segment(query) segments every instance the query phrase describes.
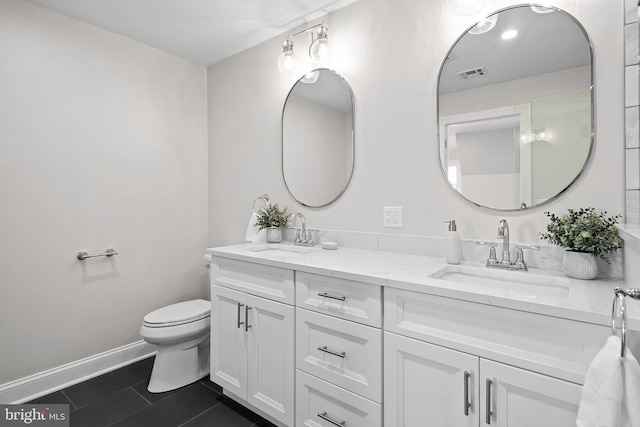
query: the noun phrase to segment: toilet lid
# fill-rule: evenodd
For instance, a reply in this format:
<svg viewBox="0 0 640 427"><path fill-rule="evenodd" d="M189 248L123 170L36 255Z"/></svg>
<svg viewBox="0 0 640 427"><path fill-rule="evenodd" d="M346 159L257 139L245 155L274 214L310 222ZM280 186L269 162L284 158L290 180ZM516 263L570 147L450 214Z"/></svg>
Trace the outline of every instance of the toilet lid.
<svg viewBox="0 0 640 427"><path fill-rule="evenodd" d="M172 325L196 321L204 318L210 316L211 305L209 301L199 299L173 304L156 310L146 315L143 320L145 324L152 325Z"/></svg>

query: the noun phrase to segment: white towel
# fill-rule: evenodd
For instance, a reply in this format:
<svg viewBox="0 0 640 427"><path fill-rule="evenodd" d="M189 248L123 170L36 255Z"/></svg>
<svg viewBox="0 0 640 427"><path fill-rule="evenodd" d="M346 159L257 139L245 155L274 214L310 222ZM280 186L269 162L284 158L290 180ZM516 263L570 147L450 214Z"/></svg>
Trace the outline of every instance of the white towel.
<svg viewBox="0 0 640 427"><path fill-rule="evenodd" d="M593 359L587 371L581 397L576 424L580 427L640 427L640 368L637 361L627 347L624 359L620 357L621 341L618 336L610 336L603 348Z"/></svg>
<svg viewBox="0 0 640 427"><path fill-rule="evenodd" d="M247 242L256 243L266 242L266 229L259 230L255 225L257 221L257 215L254 213L251 214L247 228L245 239Z"/></svg>

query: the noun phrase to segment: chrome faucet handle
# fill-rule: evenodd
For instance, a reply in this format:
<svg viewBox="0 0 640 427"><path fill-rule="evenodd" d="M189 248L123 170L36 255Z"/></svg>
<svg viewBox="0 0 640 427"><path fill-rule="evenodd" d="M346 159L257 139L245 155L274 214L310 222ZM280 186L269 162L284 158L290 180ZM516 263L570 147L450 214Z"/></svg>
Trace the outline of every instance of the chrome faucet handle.
<svg viewBox="0 0 640 427"><path fill-rule="evenodd" d="M307 246L314 246L317 241L317 233L320 231L317 229L307 229L307 231L306 242Z"/></svg>
<svg viewBox="0 0 640 427"><path fill-rule="evenodd" d="M479 245L486 246L490 246L489 258L487 260L487 266L489 266L494 265L498 263L498 260L496 254L496 248L497 244L496 242L484 241L476 241L476 244Z"/></svg>
<svg viewBox="0 0 640 427"><path fill-rule="evenodd" d="M515 247L520 249L539 250L540 250L540 246L538 245L520 244L516 244Z"/></svg>
<svg viewBox="0 0 640 427"><path fill-rule="evenodd" d="M540 245L517 244L515 245L516 249L516 259L513 265L518 268L527 271L527 266L524 260L523 249L534 250L540 250Z"/></svg>

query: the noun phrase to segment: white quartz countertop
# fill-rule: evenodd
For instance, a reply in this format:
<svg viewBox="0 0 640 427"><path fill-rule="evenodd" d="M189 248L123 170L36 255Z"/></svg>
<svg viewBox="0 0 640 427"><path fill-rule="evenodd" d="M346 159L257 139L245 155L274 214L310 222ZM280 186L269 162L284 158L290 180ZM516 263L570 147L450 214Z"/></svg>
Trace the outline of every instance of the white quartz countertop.
<svg viewBox="0 0 640 427"><path fill-rule="evenodd" d="M551 282L563 283L562 292L547 292L543 286L541 292L537 292L535 287L487 284L437 279L428 276L446 266L443 258L340 247L336 250L324 250L318 246L311 248L300 247L285 243L279 244L255 244L249 243L207 249L208 255L247 261L261 264L336 277L383 286L413 291L557 317L609 326L611 322L611 311L614 294L613 289L617 286L624 288L630 287L620 280L580 280L568 278L562 274L531 269L527 272L503 272L509 274L547 276ZM640 302L627 298L628 329L640 331ZM462 263L463 266L487 268L478 263Z"/></svg>

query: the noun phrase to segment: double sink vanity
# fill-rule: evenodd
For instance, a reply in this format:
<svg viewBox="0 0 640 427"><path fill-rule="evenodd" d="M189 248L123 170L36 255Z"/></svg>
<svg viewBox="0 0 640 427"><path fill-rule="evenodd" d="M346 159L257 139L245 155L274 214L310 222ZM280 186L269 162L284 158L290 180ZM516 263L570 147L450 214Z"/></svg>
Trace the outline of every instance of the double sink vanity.
<svg viewBox="0 0 640 427"><path fill-rule="evenodd" d="M613 288L625 285L615 280L582 281L568 278L552 268L527 270L521 249L540 249L522 244L511 265L507 232L500 262L493 251L482 260L465 255L462 265L444 264L440 239L388 236L385 244L353 245L345 239L337 250L281 244L247 244L207 249L211 287L211 380L223 387L224 393L280 426L411 427L535 426L574 427L584 378L589 364L611 333ZM584 28L573 16L557 8L531 4L502 8L462 33L442 62L437 84L438 162L445 182L456 195L470 204L500 211L524 211L556 199L581 176L594 150L594 81L592 44ZM319 68L301 77L289 92L282 113L282 167L284 183L293 198L304 207L324 208L343 195L354 173L356 128L354 94L345 78L333 70ZM635 332L640 330L638 308L629 303L627 327L632 352ZM327 170L338 170L337 165L345 165L345 169L328 177ZM466 242L473 252L480 242ZM417 250L406 251L407 244L416 244ZM550 260L539 250L538 258Z"/></svg>
<svg viewBox="0 0 640 427"><path fill-rule="evenodd" d="M441 257L342 247L332 251L289 244L245 244L207 249L210 266L212 312L211 321L211 380L223 387L225 393L280 426L480 426L574 426L587 366L611 333L611 304L615 286L625 286L614 280L580 281L553 272L531 269L527 272L490 269L478 261L448 266ZM629 303L627 324L631 334L640 329L638 309Z"/></svg>

